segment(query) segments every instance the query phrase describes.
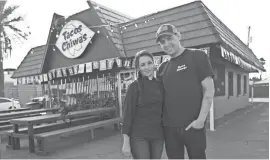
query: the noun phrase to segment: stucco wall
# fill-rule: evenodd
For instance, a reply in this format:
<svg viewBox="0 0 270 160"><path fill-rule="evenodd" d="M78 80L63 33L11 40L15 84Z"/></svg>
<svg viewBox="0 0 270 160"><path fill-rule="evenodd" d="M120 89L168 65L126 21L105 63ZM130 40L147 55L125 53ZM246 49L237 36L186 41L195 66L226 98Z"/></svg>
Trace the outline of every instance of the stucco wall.
<svg viewBox="0 0 270 160"><path fill-rule="evenodd" d="M226 68L225 71L225 96L223 96L215 97L214 102L214 114L215 118L220 118L224 116L224 115L232 112L240 108L246 107L249 102L249 94L248 96L249 90L249 86L248 82L246 83L247 85L247 94L244 94L244 75L248 76L247 77L247 82L248 80L249 82L249 77L248 73L244 72L239 69L235 68L231 67L233 68ZM232 71L234 75L233 78L233 96L229 96L228 77L228 72L231 71ZM237 96L237 74L241 74L241 94Z"/></svg>

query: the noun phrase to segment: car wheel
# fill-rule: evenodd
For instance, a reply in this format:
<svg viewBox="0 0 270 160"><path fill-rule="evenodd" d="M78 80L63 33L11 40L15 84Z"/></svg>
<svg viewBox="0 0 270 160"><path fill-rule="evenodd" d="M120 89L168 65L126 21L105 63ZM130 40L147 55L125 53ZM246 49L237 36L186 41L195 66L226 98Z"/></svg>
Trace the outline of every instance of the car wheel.
<svg viewBox="0 0 270 160"><path fill-rule="evenodd" d="M11 106L7 109L12 109L12 106Z"/></svg>

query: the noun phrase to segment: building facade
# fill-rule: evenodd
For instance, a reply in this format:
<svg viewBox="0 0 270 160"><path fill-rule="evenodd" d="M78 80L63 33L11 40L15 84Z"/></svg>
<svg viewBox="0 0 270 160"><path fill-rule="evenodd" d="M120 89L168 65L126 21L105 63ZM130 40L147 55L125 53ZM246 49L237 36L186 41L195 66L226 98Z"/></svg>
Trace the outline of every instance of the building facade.
<svg viewBox="0 0 270 160"><path fill-rule="evenodd" d="M19 84L39 83L44 85L45 94L47 93L52 97L58 98L58 102L64 101L71 105L78 105L86 99L88 105L109 99L115 99L111 102L119 108L119 115L122 116L122 103L128 86L136 77L134 58L136 52L145 49L151 52L155 57L155 62L156 66L170 58L163 53L158 45L155 41L155 35L156 31L161 24L168 23L175 25L182 35L181 44L187 48L195 48L203 50L209 57L215 72L215 95L213 112L214 118L218 118L239 108L244 107L249 103L248 99L249 87L248 83L249 79L249 73L264 69L258 59L250 49L200 1L197 1L170 9L148 15L135 19L96 3L92 1L87 1L90 8L71 16L66 19L62 16L57 14L53 16L47 43L44 47L44 51L39 54L31 50L12 77L17 78ZM78 99L78 95L81 97L87 97L84 99Z"/></svg>

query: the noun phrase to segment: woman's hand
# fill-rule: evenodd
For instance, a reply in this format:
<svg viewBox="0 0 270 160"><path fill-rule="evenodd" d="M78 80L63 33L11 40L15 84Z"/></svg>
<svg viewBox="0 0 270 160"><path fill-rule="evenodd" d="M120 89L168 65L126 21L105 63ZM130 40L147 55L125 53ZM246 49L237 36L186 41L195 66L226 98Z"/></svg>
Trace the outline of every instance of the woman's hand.
<svg viewBox="0 0 270 160"><path fill-rule="evenodd" d="M131 155L131 149L129 144L124 143L122 147L122 154L126 157L130 157Z"/></svg>
<svg viewBox="0 0 270 160"><path fill-rule="evenodd" d="M129 136L125 134L123 134L123 140L122 153L124 156L129 157L131 156L130 139Z"/></svg>

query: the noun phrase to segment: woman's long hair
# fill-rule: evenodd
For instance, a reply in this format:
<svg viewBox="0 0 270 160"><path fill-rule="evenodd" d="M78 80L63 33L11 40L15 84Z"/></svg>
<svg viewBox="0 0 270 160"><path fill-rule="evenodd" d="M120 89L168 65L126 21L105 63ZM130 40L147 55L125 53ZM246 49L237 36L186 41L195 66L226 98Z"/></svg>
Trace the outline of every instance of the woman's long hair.
<svg viewBox="0 0 270 160"><path fill-rule="evenodd" d="M146 50L142 50L138 52L137 51L135 58L135 66L137 73L138 76L137 77L139 91L140 95L143 93L144 87L143 80L144 78L141 73L139 69L139 61L140 57L147 56L151 58L153 62L154 60L154 58L152 54ZM139 101L140 103L140 100Z"/></svg>

